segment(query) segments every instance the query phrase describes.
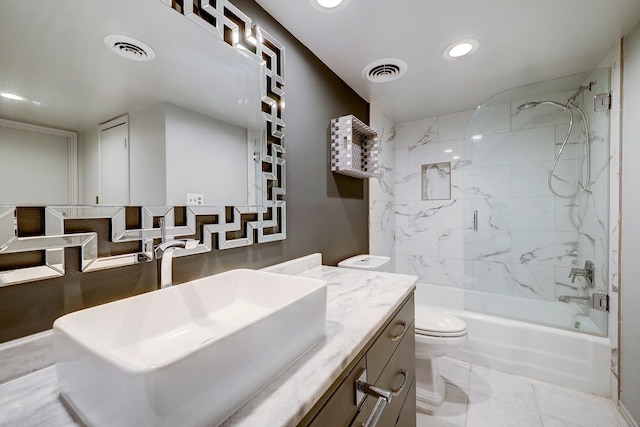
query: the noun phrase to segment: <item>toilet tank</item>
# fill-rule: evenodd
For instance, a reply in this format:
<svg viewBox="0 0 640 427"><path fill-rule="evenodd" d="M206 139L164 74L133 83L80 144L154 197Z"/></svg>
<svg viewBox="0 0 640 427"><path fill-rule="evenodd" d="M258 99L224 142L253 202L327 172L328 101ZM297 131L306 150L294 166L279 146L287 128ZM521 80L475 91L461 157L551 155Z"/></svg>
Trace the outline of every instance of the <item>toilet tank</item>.
<svg viewBox="0 0 640 427"><path fill-rule="evenodd" d="M390 258L385 256L367 255L358 255L344 260L338 263L338 267L373 271L392 272Z"/></svg>

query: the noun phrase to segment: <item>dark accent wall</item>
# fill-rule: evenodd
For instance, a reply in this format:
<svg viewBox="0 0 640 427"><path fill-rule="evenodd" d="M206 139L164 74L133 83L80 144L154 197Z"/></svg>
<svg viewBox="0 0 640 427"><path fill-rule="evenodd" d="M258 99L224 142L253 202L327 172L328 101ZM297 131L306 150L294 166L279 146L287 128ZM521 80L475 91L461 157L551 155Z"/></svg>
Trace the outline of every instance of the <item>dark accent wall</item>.
<svg viewBox="0 0 640 427"><path fill-rule="evenodd" d="M333 265L344 258L368 251L368 181L330 173L329 148L330 118L352 113L368 123L369 105L278 23L252 0L235 0L235 5L285 45L285 89L286 108L284 112L286 157L287 240L282 241L179 258L174 260L174 284L236 268L259 268L317 252L322 252L324 264ZM89 273L79 272L79 250L67 249L65 253L67 271L64 277L0 288L0 343L51 328L54 320L61 315L84 308L153 290L157 282L156 262ZM118 244L108 243L109 227L107 220L85 220L66 224L67 232L94 231L99 232L101 256L119 252ZM19 221L34 222L32 216L41 214L36 208ZM13 265L21 262L20 254L11 256ZM8 255L0 255L0 269L3 261ZM29 264L32 259L25 259L24 263Z"/></svg>

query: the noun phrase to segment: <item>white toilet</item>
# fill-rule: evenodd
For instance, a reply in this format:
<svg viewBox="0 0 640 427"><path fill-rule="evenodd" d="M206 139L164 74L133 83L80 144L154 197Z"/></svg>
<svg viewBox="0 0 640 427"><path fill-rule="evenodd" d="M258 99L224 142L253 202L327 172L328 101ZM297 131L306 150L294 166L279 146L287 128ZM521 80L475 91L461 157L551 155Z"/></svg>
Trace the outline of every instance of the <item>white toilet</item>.
<svg viewBox="0 0 640 427"><path fill-rule="evenodd" d="M357 255L339 262L338 267L357 269L364 270L386 272L391 272L391 268L390 257L382 256L370 255L364 254L366 255Z"/></svg>
<svg viewBox="0 0 640 427"><path fill-rule="evenodd" d="M462 347L467 339L467 332L466 325L463 320L436 308L422 305L416 305L415 320L417 400L433 405L439 405L443 403L446 393L444 381L439 372L438 365L438 358L448 354ZM386 257L370 255L359 255L344 260L337 264L341 267L375 271L390 271L390 258Z"/></svg>
<svg viewBox="0 0 640 427"><path fill-rule="evenodd" d="M415 323L416 351L416 373L417 389L416 394L418 400L436 406L442 404L445 398L446 392L444 381L440 374L438 367L438 358L457 350L463 346L467 339L467 332L466 325L463 320L438 309L424 306L416 306Z"/></svg>

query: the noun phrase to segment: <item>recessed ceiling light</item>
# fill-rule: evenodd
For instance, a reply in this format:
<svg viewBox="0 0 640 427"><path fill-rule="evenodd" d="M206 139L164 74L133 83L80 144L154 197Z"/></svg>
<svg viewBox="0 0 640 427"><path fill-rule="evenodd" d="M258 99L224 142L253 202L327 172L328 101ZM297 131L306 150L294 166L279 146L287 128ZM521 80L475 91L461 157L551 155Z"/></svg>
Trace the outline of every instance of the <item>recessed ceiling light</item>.
<svg viewBox="0 0 640 427"><path fill-rule="evenodd" d="M463 56L467 55L475 51L479 46L479 41L475 39L465 39L456 42L452 44L445 49L443 53L443 57L449 60L459 58Z"/></svg>
<svg viewBox="0 0 640 427"><path fill-rule="evenodd" d="M476 134L471 137L471 139L475 141L480 140L484 137L483 136L482 134Z"/></svg>
<svg viewBox="0 0 640 427"><path fill-rule="evenodd" d="M26 101L29 99L23 96L11 93L5 92L0 92L0 96L4 97L4 98L16 101Z"/></svg>
<svg viewBox="0 0 640 427"><path fill-rule="evenodd" d="M460 156L454 156L451 158L455 160L460 159Z"/></svg>
<svg viewBox="0 0 640 427"><path fill-rule="evenodd" d="M454 150L450 149L447 149L443 152L448 153L450 153Z"/></svg>
<svg viewBox="0 0 640 427"><path fill-rule="evenodd" d="M310 0L311 5L318 10L325 12L332 12L340 10L344 8L350 0Z"/></svg>

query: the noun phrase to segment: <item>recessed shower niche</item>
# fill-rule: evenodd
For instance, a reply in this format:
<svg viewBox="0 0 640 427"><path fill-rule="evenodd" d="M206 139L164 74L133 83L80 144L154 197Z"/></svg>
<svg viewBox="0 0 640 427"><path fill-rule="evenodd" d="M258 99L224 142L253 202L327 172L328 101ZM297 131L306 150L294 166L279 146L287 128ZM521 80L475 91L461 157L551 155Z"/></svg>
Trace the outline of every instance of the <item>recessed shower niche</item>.
<svg viewBox="0 0 640 427"><path fill-rule="evenodd" d="M421 166L421 170L422 200L447 200L451 199L451 162L440 162L442 163L425 164Z"/></svg>

